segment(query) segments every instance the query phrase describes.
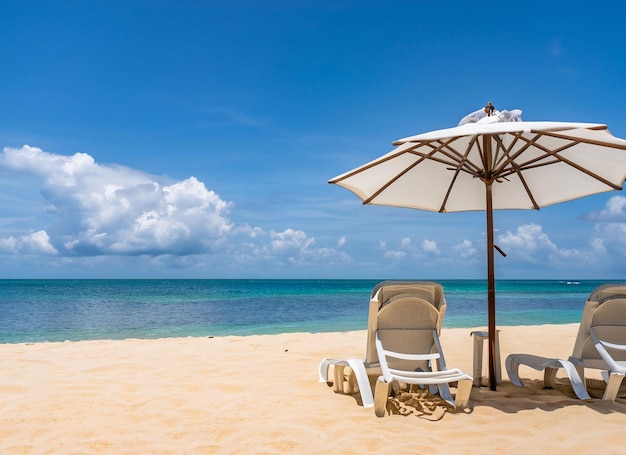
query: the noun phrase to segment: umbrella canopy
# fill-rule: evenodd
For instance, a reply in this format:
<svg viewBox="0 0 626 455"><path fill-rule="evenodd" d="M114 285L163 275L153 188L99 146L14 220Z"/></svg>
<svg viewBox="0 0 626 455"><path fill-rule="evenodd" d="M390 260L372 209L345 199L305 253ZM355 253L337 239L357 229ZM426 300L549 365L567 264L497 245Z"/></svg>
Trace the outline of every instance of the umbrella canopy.
<svg viewBox="0 0 626 455"><path fill-rule="evenodd" d="M502 117L490 116L477 122L416 135L395 141L396 149L358 168L334 178L328 181L350 190L366 204L406 207L438 212L485 211L487 221L488 328L489 332L489 381L491 390L495 390L495 285L494 270L493 209L535 209L593 194L621 189L626 175L626 140L613 137L605 125L589 123L501 121Z"/></svg>

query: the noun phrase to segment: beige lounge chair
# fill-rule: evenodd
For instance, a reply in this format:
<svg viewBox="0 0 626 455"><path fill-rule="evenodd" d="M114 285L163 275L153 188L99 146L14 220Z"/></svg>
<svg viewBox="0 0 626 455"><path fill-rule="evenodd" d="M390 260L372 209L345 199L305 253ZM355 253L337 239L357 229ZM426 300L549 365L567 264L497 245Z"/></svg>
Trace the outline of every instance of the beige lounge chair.
<svg viewBox="0 0 626 455"><path fill-rule="evenodd" d="M617 396L624 377L626 373L626 297L613 297L606 300L598 308L593 317L590 330L590 336L595 348L607 365L608 369L603 376L607 384L604 394L603 399L614 401Z"/></svg>
<svg viewBox="0 0 626 455"><path fill-rule="evenodd" d="M360 393L362 403L365 408L374 407L374 401L371 384L382 373L376 347L376 334L379 311L395 299L404 296L418 297L428 302L435 308L439 315L437 327L437 333L441 331L441 325L446 309L446 303L442 286L437 283L425 281L383 281L373 288L370 298L368 318L368 328L365 361L357 358L340 359L326 358L322 360L319 366L319 381L333 386L333 390L337 393L350 394ZM332 369L332 378L328 375Z"/></svg>
<svg viewBox="0 0 626 455"><path fill-rule="evenodd" d="M525 365L539 371L544 370L544 383L546 387L554 388L557 369L564 368L569 378L575 393L581 399L590 399L585 383L585 368L597 369L605 371L611 369L606 361L596 347L596 343L591 336L591 329L598 311L604 304L613 300L621 300L626 298L626 285L620 284L606 284L596 288L589 296L583 310L581 321L572 354L568 359L556 359L527 354L510 354L506 360L506 367L508 375L512 383L518 386L523 386L520 380L518 371L520 365ZM609 342L626 344L626 326L621 331L613 327L611 333L621 333L621 338L612 335ZM600 313L599 318L608 316L613 317L611 311L619 312L613 304ZM612 390L608 386L604 395L604 399L611 399ZM616 379L614 379L611 388L615 387ZM601 333L605 333L604 329L597 329ZM626 360L622 355L618 360Z"/></svg>
<svg viewBox="0 0 626 455"><path fill-rule="evenodd" d="M397 389L399 384L429 386L430 393L437 393L447 402L454 407L467 407L473 383L472 378L459 369L447 369L438 334L440 319L438 311L428 302L421 298L408 295L400 295L393 299L378 312L375 334L375 343L382 373L376 382L375 395L375 411L377 416L382 417L386 414L387 400L391 393L392 387ZM452 398L449 386L453 382L458 382L456 400Z"/></svg>

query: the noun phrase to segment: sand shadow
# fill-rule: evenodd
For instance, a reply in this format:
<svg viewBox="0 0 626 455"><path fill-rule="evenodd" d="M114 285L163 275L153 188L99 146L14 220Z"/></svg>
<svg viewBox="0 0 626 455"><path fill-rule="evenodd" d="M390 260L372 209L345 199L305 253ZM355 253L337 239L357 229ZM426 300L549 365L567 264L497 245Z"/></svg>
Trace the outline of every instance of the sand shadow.
<svg viewBox="0 0 626 455"><path fill-rule="evenodd" d="M506 413L515 413L540 409L549 412L568 407L583 406L602 414L608 414L617 413L626 414L626 390L621 391L615 402L603 400L604 383L600 380L587 379L587 389L592 398L588 400L581 400L576 397L568 379L559 379L553 389L545 388L542 380L535 379L533 380L522 380L524 387L519 387L506 380L493 391L486 387L474 387L470 397L472 408L488 406Z"/></svg>

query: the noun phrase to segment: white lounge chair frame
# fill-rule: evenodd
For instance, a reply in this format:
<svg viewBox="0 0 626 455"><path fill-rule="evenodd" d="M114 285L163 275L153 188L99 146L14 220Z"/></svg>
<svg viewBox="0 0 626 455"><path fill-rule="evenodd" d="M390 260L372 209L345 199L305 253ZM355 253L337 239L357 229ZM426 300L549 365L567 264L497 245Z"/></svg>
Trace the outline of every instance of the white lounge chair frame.
<svg viewBox="0 0 626 455"><path fill-rule="evenodd" d="M319 382L326 382L333 387L333 391L337 393L351 394L360 393L362 404L364 408L370 408L374 406L374 400L368 375L364 364L362 360L356 358L352 358L341 360L324 358L319 366ZM329 380L328 375L329 367L333 365L333 381ZM353 374L345 374L345 367L351 368Z"/></svg>
<svg viewBox="0 0 626 455"><path fill-rule="evenodd" d="M615 401L626 372L626 297L615 297L606 300L598 309L593 318L590 330L590 336L595 348L609 368L603 372L603 377L607 383L604 394L603 399Z"/></svg>
<svg viewBox="0 0 626 455"><path fill-rule="evenodd" d="M585 383L585 368L604 370L612 370L599 348L603 343L597 343L592 339L591 332L594 316L600 307L614 299L626 298L626 285L620 284L605 284L592 291L585 305L572 355L567 359L548 358L529 354L512 354L508 356L505 363L509 378L514 385L523 386L519 376L519 365L525 365L539 371L544 370L544 383L546 387L554 388L557 370L563 368L567 374L577 397L583 400L590 399ZM617 394L621 380L617 384L617 377L612 383L607 379L608 384L603 399L615 399L613 392ZM622 331L626 336L626 326ZM619 370L615 370L617 375Z"/></svg>
<svg viewBox="0 0 626 455"><path fill-rule="evenodd" d="M375 391L375 412L378 417L384 417L386 410L386 403L391 391L394 381L407 384L437 386L431 392L438 393L444 400L454 407L464 408L468 407L473 382L473 378L459 369L447 369L436 330L432 330L437 352L426 354L405 354L384 349L378 335L376 339L376 344L383 374L377 380ZM432 366L433 362L439 366L437 371L412 371L389 368L387 361L388 357L412 361L428 361ZM458 382L458 387L456 399L452 397L449 384L453 382Z"/></svg>
<svg viewBox="0 0 626 455"><path fill-rule="evenodd" d="M538 371L544 371L544 386L548 388L555 388L557 371L561 368L565 369L575 393L579 399L584 400L590 399L587 389L575 366L569 360L561 359L547 358L529 354L512 354L507 357L505 362L507 373L512 383L517 386L524 387L520 379L518 370L520 365L526 365Z"/></svg>
<svg viewBox="0 0 626 455"><path fill-rule="evenodd" d="M603 397L604 400L614 401L616 398L623 380L626 373L626 361L618 361L613 359L613 358L606 348L615 350L626 351L626 345L611 343L601 340L596 334L593 327L590 331L591 338L593 339L596 348L610 368L604 376L605 381L607 384Z"/></svg>
<svg viewBox="0 0 626 455"><path fill-rule="evenodd" d="M366 348L366 356L364 361L356 358L340 359L324 358L319 365L319 382L325 382L333 387L333 391L337 393L350 394L360 393L363 408L369 408L374 406L374 401L370 377L375 378L381 374L381 368L375 344L375 339L378 312L386 305L396 298L403 296L418 296L429 302L439 313L437 331L440 332L443 318L447 307L442 286L438 283L426 281L384 281L379 283L373 288L370 299L368 318L368 332ZM333 373L332 378L329 377L329 372L332 367Z"/></svg>
<svg viewBox="0 0 626 455"><path fill-rule="evenodd" d="M414 385L429 386L431 393L437 393L453 407L467 407L473 383L472 377L458 369L447 369L438 335L439 315L436 309L428 302L418 297L404 296L390 302L379 314L379 325L375 335L375 344L382 372L376 383L375 394L375 412L378 417L382 417L386 414L387 400L394 384L404 383ZM452 396L448 385L453 382L458 382L456 401ZM387 342L396 347L392 349L385 345ZM381 340L383 331L386 341Z"/></svg>

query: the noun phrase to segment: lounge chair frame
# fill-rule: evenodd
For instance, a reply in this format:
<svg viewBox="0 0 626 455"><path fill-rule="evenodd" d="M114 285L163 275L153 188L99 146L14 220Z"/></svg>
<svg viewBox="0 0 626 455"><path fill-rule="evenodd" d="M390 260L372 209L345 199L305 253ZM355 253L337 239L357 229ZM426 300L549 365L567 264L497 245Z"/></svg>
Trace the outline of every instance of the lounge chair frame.
<svg viewBox="0 0 626 455"><path fill-rule="evenodd" d="M384 281L377 284L371 292L368 317L368 329L365 360L354 358L342 359L324 358L319 365L319 382L325 382L333 387L333 391L337 393L350 394L360 393L361 401L364 408L374 407L374 401L371 383L382 373L375 342L377 323L377 317L382 308L395 299L404 296L417 296L429 302L439 313L437 331L440 332L443 318L447 306L443 291L443 287L438 283L427 281ZM332 377L328 374L332 370Z"/></svg>
<svg viewBox="0 0 626 455"><path fill-rule="evenodd" d="M472 377L458 369L448 369L446 364L438 334L438 312L427 302L417 297L405 297L392 302L385 310L388 314L395 311L403 317L390 318L375 332L375 344L382 372L376 383L374 398L376 415L381 418L386 414L387 400L393 388L402 383L429 387L431 393L437 393L453 407L467 408L473 383ZM385 332L394 345L401 345L403 352L385 347L380 332ZM454 382L458 383L456 399L452 397L449 385ZM415 343L398 343L404 339L413 339ZM430 320L431 326L427 327ZM396 362L397 366L391 363Z"/></svg>
<svg viewBox="0 0 626 455"><path fill-rule="evenodd" d="M612 343L607 344L598 338L593 328L597 322L597 315L602 307L606 312L608 307L621 299L626 307L626 284L603 284L593 290L586 302L572 354L568 359L550 358L527 354L512 354L508 356L505 363L509 378L514 385L523 386L519 376L519 365L525 365L539 371L544 370L544 385L549 388L554 388L557 371L562 368L566 371L576 395L583 400L590 399L585 382L585 368L603 370L602 376L607 384L603 399L612 400L616 398L621 381L618 376L625 374L620 372L620 368L626 368L626 362L609 363L610 356L605 348ZM620 330L626 340L626 320Z"/></svg>

